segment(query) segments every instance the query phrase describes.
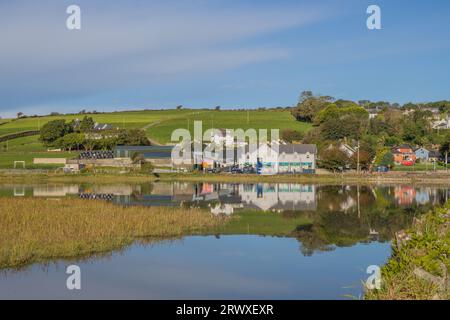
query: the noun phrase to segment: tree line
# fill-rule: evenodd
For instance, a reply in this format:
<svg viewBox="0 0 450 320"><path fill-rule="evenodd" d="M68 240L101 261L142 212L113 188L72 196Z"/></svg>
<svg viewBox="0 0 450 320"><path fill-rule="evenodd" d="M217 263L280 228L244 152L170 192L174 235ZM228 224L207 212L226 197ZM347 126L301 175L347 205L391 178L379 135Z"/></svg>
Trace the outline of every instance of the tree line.
<svg viewBox="0 0 450 320"><path fill-rule="evenodd" d="M85 116L81 121L77 121L73 120L69 122L63 119L58 119L47 122L40 130L40 140L45 146L50 147L59 148L70 151L75 150L111 150L118 145L151 145L146 136L144 131L137 129L115 129L98 131L94 131L95 121L90 117Z"/></svg>
<svg viewBox="0 0 450 320"><path fill-rule="evenodd" d="M324 168L333 169L347 167L356 168L358 163L363 168L369 168L372 164L388 166L393 166L393 157L390 151L392 147L405 143L411 146L422 146L432 150L438 148L443 153L449 151L450 141L450 135L447 130L434 130L431 122L437 117L445 118L450 109L450 101L442 101L416 104L412 103L407 103L403 105L384 101L374 102L363 100L356 102L349 100L337 99L326 95L316 95L310 91L305 91L301 94L297 105L291 109L292 115L299 121L312 123L313 128L306 133L302 140L303 143L313 143L318 145L320 164ZM349 156L339 147L343 143L359 149L358 155L359 159L355 159L355 155ZM369 118L369 112L377 114Z"/></svg>

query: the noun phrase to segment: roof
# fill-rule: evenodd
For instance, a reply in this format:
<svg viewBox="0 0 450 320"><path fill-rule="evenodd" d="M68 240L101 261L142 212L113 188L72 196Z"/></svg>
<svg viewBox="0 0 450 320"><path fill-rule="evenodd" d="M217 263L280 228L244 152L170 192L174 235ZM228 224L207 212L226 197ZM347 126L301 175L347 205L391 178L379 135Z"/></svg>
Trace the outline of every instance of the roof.
<svg viewBox="0 0 450 320"><path fill-rule="evenodd" d="M171 158L172 149L175 148L172 146L116 146L115 151L117 152L124 151L128 151L130 155L137 152L137 153L141 153L146 159L156 159Z"/></svg>
<svg viewBox="0 0 450 320"><path fill-rule="evenodd" d="M412 149L412 147L408 144L402 144L400 145L393 148L395 149Z"/></svg>
<svg viewBox="0 0 450 320"><path fill-rule="evenodd" d="M441 157L441 153L440 152L436 150L433 150L429 152L429 157L434 157L438 158Z"/></svg>
<svg viewBox="0 0 450 320"><path fill-rule="evenodd" d="M391 152L394 154L398 154L411 153L409 152L401 152L400 149L411 149L414 153L414 151L411 146L410 146L406 144L402 144L402 145L397 146L391 149Z"/></svg>
<svg viewBox="0 0 450 320"><path fill-rule="evenodd" d="M317 152L317 146L314 144L280 144L279 147L279 153L292 153L297 152L295 153L303 154L307 153L316 154Z"/></svg>
<svg viewBox="0 0 450 320"><path fill-rule="evenodd" d="M114 127L110 124L98 123L96 123L93 128L95 130L104 130L111 129Z"/></svg>
<svg viewBox="0 0 450 320"><path fill-rule="evenodd" d="M138 151L154 151L158 150L159 151L170 151L175 147L173 146L130 146L120 145L115 147L115 150L119 150Z"/></svg>

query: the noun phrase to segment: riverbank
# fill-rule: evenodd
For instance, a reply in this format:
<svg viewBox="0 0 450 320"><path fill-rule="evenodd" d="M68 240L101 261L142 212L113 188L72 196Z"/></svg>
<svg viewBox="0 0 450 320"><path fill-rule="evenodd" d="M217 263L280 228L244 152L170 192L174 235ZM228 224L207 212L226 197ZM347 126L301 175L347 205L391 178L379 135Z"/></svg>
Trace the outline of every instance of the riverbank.
<svg viewBox="0 0 450 320"><path fill-rule="evenodd" d="M51 259L82 257L124 248L139 239L148 242L164 239L179 237L219 226L223 223L224 219L218 218L207 212L197 209L157 207L122 207L103 201L89 201L77 199L56 199L28 198L18 199L2 197L0 202L0 268L17 268L34 263L46 262Z"/></svg>
<svg viewBox="0 0 450 320"><path fill-rule="evenodd" d="M46 182L50 182L54 183L61 182L94 183L116 183L120 182L137 183L142 183L156 181L175 181L198 182L258 183L293 183L316 184L338 184L342 183L357 184L415 184L438 185L450 185L450 173L444 172L414 172L365 173L359 174L352 173L338 174L309 174L287 175L272 175L238 174L186 173L166 173L152 174L130 173L104 174L85 173L81 174L67 174L50 172L43 172L27 170L17 170L13 172L0 172L0 181L9 183Z"/></svg>
<svg viewBox="0 0 450 320"><path fill-rule="evenodd" d="M450 299L448 272L450 265L450 201L442 208L438 208L416 219L410 230L397 232L396 239L393 243L393 254L381 271L382 281L380 290L373 289L366 292L365 298L371 300L400 300L412 299L429 300L433 299L446 300Z"/></svg>

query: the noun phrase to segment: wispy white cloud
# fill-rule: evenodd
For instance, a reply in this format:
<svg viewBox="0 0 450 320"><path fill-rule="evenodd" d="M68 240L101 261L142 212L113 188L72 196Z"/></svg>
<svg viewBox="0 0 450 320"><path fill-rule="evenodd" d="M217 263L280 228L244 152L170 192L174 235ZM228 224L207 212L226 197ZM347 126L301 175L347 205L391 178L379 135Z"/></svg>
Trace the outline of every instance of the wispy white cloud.
<svg viewBox="0 0 450 320"><path fill-rule="evenodd" d="M139 86L171 80L175 77L189 77L208 72L215 72L240 67L245 65L289 57L290 49L266 41L265 36L288 29L310 24L328 18L332 14L322 8L302 7L232 7L211 5L207 2L156 2L130 1L112 4L108 2L78 1L82 11L82 31L68 31L65 26L67 2L55 1L40 2L30 1L19 1L0 5L0 36L1 42L0 77L0 109L49 102L68 97L80 97L108 90L119 90L129 86Z"/></svg>

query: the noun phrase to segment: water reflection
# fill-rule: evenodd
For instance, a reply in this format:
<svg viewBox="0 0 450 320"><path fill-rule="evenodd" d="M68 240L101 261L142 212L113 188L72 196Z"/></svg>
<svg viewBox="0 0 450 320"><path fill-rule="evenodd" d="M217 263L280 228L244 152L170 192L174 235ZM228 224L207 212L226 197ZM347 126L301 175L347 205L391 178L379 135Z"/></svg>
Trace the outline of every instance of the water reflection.
<svg viewBox="0 0 450 320"><path fill-rule="evenodd" d="M209 207L212 213L229 215L240 209L251 209L276 212L291 211L313 211L322 210L347 212L356 210L360 212L373 204L378 207L384 203L405 207L423 205L439 205L448 199L449 188L444 188L406 185L400 186L366 186L354 185L322 186L287 183L274 184L270 183L246 184L220 183L208 183L158 182L143 184L126 184L104 185L78 184L0 185L0 196L10 196L21 197L28 196L49 198L54 197L77 197L85 199L97 199L108 200L121 205L164 206L176 206Z"/></svg>
<svg viewBox="0 0 450 320"><path fill-rule="evenodd" d="M124 206L164 206L205 208L214 214L236 217L221 227L203 232L201 237L192 236L175 243L162 243L152 247L135 245L121 255L115 255L108 261L100 259L87 263L80 262L89 278L89 287L76 297L89 298L121 297L148 298L337 298L344 294L361 295L361 284L367 265L383 264L390 255L390 241L396 231L408 227L416 216L448 200L449 188L405 185L321 185L256 183L252 184L212 183L156 182L158 183L101 185L89 184L64 184L0 185L0 196L59 198L64 197L82 198L91 201L102 199ZM73 297L59 285L65 281L65 270L50 269L45 279L55 282L45 291L34 289L41 288L43 273L33 268L29 275L20 273L0 278L0 298L21 297ZM110 285L111 279L118 280ZM345 290L350 284L354 287ZM238 286L247 283L245 287Z"/></svg>

